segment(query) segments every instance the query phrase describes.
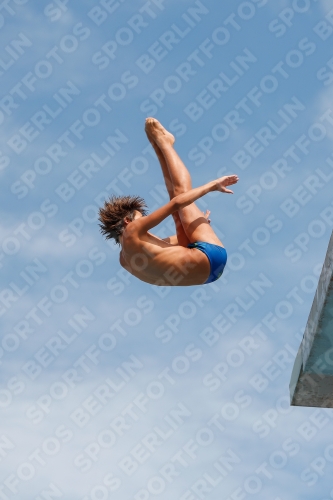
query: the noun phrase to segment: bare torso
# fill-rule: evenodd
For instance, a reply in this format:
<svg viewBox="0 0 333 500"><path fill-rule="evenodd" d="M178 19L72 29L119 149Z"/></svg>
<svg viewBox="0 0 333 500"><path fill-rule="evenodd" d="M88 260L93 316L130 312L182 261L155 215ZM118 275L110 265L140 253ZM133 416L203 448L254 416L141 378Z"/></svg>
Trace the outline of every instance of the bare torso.
<svg viewBox="0 0 333 500"><path fill-rule="evenodd" d="M186 286L203 284L207 279L210 273L210 265L208 259L204 253L197 249L192 249L178 245L173 245L148 232L139 238L131 223L132 228L127 227L124 231L122 237L122 249L120 253L120 265L130 273L141 280L148 283L159 286Z"/></svg>

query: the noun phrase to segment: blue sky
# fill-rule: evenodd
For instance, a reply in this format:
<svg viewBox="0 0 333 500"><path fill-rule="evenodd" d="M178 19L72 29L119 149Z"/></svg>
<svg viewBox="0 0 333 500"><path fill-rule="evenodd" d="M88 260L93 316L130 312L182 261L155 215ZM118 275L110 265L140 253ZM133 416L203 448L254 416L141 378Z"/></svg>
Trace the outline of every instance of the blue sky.
<svg viewBox="0 0 333 500"><path fill-rule="evenodd" d="M330 442L332 410L289 406L289 384L292 367L306 324L333 225L332 205L333 73L332 52L333 16L329 0L229 1L108 1L93 2L10 2L0 11L2 45L0 63L2 74L0 173L2 182L0 240L2 343L0 353L2 380L0 392L1 422L1 493L4 498L134 499L231 500L250 498L281 500L333 498L329 473L333 457ZM137 280L119 266L117 247L102 240L95 217L103 199L113 194L137 194L145 198L150 211L167 201L161 170L144 133L144 118L154 115L175 134L177 151L188 167L195 187L230 172L240 176L232 196L208 195L200 201L200 209L211 211L211 223L228 251L228 264L220 281L203 287L158 289ZM156 229L156 234L166 236L175 232L170 218Z"/></svg>

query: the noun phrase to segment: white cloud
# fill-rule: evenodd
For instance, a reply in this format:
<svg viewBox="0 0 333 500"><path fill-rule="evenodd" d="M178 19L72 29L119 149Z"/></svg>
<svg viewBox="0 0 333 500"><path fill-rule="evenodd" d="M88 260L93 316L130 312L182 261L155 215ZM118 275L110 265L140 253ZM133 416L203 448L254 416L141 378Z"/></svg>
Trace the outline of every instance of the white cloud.
<svg viewBox="0 0 333 500"><path fill-rule="evenodd" d="M320 0L319 4L325 14L326 14L332 10L333 6L331 0Z"/></svg>
<svg viewBox="0 0 333 500"><path fill-rule="evenodd" d="M332 121L333 113L333 82L328 86L323 88L319 93L315 102L318 110L316 118L318 121L318 118L328 111ZM327 132L328 137L333 140L333 125L325 121L324 125L325 125ZM331 71L333 77L333 71L328 68L326 72Z"/></svg>

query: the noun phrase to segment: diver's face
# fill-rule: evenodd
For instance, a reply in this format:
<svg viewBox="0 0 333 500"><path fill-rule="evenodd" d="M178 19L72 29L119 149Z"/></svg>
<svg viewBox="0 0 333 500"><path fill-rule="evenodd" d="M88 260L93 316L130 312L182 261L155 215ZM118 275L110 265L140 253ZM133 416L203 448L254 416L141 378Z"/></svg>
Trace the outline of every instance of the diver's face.
<svg viewBox="0 0 333 500"><path fill-rule="evenodd" d="M141 218L142 216L141 212L135 210L134 212L134 216L133 220L135 220ZM130 217L125 217L124 220L125 227L126 226L132 222L132 220L128 218Z"/></svg>

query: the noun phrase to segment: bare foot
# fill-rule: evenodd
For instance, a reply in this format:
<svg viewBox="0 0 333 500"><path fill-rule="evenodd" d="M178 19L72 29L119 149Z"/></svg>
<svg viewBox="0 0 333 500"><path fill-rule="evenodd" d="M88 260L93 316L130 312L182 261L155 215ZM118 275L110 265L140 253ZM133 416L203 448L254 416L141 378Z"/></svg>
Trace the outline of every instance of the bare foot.
<svg viewBox="0 0 333 500"><path fill-rule="evenodd" d="M163 159L164 161L164 156L160 148L156 142L155 141L153 137L147 129L146 130L146 134L148 139L156 154L159 159Z"/></svg>
<svg viewBox="0 0 333 500"><path fill-rule="evenodd" d="M146 119L145 126L145 130L149 140L152 144L152 146L154 141L159 147L166 142L172 146L175 141L175 137L163 127L157 119L150 117Z"/></svg>
<svg viewBox="0 0 333 500"><path fill-rule="evenodd" d="M148 123L148 120L152 120L152 118L147 118L146 120L145 127L145 131L148 139L154 149L157 155L158 154L162 154L162 153L159 147L155 141L153 136L151 132L151 126L149 121Z"/></svg>

